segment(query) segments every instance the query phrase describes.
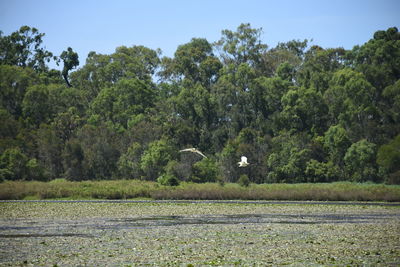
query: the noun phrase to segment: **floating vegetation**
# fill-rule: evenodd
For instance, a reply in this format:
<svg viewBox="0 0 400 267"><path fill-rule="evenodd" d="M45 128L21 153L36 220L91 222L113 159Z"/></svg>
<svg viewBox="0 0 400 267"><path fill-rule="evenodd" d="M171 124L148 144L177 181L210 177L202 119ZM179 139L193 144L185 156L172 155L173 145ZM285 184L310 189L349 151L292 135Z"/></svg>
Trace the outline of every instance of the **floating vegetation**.
<svg viewBox="0 0 400 267"><path fill-rule="evenodd" d="M208 266L291 265L299 266L322 265L396 265L400 263L400 206L360 205L257 204L235 203L167 203L145 202L139 203L75 202L14 202L10 203L4 202L0 204L0 266L33 265L55 265L59 266L84 265L97 266L106 265L129 266L195 266L204 265Z"/></svg>

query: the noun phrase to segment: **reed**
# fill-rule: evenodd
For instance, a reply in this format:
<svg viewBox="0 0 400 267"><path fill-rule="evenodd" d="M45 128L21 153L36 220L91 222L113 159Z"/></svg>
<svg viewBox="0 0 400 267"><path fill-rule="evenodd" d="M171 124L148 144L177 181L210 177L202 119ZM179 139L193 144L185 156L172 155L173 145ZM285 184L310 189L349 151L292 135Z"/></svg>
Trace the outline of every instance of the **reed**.
<svg viewBox="0 0 400 267"><path fill-rule="evenodd" d="M134 180L123 180L89 181L74 182L59 179L49 182L25 181L8 181L0 184L0 199L5 200L40 199L134 199L141 198L161 200L276 200L305 200L328 201L377 201L400 202L400 185L373 184L369 183L363 184L346 182L311 184L251 184L245 187L232 183L227 183L223 186L217 183L196 184L192 183L182 183L177 187L163 186L153 182Z"/></svg>

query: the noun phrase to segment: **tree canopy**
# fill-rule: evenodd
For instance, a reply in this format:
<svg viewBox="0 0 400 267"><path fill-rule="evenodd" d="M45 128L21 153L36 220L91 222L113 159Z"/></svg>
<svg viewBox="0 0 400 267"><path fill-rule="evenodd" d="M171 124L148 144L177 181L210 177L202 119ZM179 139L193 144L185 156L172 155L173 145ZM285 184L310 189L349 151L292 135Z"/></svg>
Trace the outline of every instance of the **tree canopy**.
<svg viewBox="0 0 400 267"><path fill-rule="evenodd" d="M202 38L192 38L188 43L179 45L173 57L162 57L161 51L139 45L117 47L112 54L89 53L84 64L79 69L79 56L70 46L58 57L45 49L43 44L45 34L34 28L24 26L9 35L0 35L0 180L49 180L62 177L71 180L110 179L140 179L156 181L168 185L175 185L181 181L204 182L227 182L280 183L350 181L400 183L399 154L400 114L400 34L395 27L378 31L364 44L355 45L351 50L340 48L323 48L307 40L292 40L270 47L261 41L262 29L254 29L247 22L234 30L228 29L222 30L220 39L212 42ZM197 154L179 153L182 148L195 147L208 156L204 159ZM47 64L51 60L64 63L61 71L49 68ZM245 168L238 168L237 163L243 154L251 164Z"/></svg>

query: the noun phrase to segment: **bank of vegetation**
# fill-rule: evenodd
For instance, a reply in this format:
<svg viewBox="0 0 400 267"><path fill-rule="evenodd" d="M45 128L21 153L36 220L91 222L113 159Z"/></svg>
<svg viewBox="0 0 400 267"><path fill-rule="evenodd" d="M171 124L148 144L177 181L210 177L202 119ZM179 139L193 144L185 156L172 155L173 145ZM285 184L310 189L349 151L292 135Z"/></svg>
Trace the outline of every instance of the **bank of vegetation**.
<svg viewBox="0 0 400 267"><path fill-rule="evenodd" d="M299 200L330 201L377 201L400 202L400 186L368 183L363 184L346 182L324 183L282 184L250 184L246 186L235 183L220 184L216 183L189 183L183 182L178 186L163 186L156 182L134 180L96 181L89 181L75 182L62 179L57 179L50 182L30 181L12 181L4 182L0 187L0 200L34 200L57 199L71 200L94 199L141 199L164 200Z"/></svg>
<svg viewBox="0 0 400 267"><path fill-rule="evenodd" d="M141 182L140 188L145 187L144 194L133 185L117 192L115 196L107 196L114 192L111 184L106 192L100 187L85 197L126 198L137 197L174 198L205 198L197 190L202 189L209 198L245 198L274 199L267 186L255 184L350 182L400 184L400 34L395 27L375 32L370 40L349 50L341 48L324 48L307 40L294 40L280 43L274 48L261 41L262 30L253 28L248 24L242 24L235 30L223 30L220 39L210 42L203 38L194 38L187 43L178 46L173 57L163 57L160 50L153 50L140 45L117 47L112 54L89 53L85 59L69 47L60 55L54 55L45 49L45 35L35 28L24 26L9 35L0 34L0 181L50 181L60 177L70 181L95 180L137 179L143 181L159 181L159 186L185 183L182 188L159 188L153 183ZM33 188L37 185L39 198L74 196L75 184L53 190L54 184L14 182L4 182L0 187L4 194L10 187ZM191 153L179 153L180 149L196 146L207 158ZM56 60L64 67L61 71L48 68L48 60ZM237 162L243 154L251 164L245 168L237 168ZM107 182L86 182L76 186L84 193L84 188ZM230 183L254 183L248 187L239 187ZM300 187L313 189L318 193L320 184ZM329 199L331 192L315 198ZM216 183L204 185L194 185L189 183ZM356 193L349 199L359 199ZM217 183L228 185L219 188ZM20 198L32 195L23 193ZM85 64L77 68L83 59Z"/></svg>

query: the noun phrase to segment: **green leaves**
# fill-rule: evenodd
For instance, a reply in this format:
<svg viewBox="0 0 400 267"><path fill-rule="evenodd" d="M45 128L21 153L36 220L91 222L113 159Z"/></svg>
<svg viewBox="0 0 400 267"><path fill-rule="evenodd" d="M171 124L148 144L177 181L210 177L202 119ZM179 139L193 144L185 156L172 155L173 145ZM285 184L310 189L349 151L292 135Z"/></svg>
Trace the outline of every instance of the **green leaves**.
<svg viewBox="0 0 400 267"><path fill-rule="evenodd" d="M396 137L387 144L382 145L379 149L377 161L379 165L391 171L394 171L399 169L400 163L400 135L397 135Z"/></svg>
<svg viewBox="0 0 400 267"><path fill-rule="evenodd" d="M36 86L29 87L24 97L22 104L22 109L24 117L26 118L34 124L38 125L43 122L47 123L52 114L52 106L50 101L49 92L48 88L44 85L38 85Z"/></svg>
<svg viewBox="0 0 400 267"><path fill-rule="evenodd" d="M144 173L144 179L149 180L154 180L159 177L167 163L173 159L176 156L177 152L167 141L162 139L154 142L150 143L148 149L144 153L141 159L140 166Z"/></svg>
<svg viewBox="0 0 400 267"><path fill-rule="evenodd" d="M255 29L251 28L249 23L239 25L236 32L231 31L226 29L222 31L222 38L216 42L216 46L221 49L221 56L225 64L229 64L232 63L236 65L239 65L243 63L246 63L250 65L255 66L260 62L261 55L265 52L267 48L267 44L262 44L260 40L262 29Z"/></svg>
<svg viewBox="0 0 400 267"><path fill-rule="evenodd" d="M358 182L371 181L376 181L377 177L376 158L376 145L367 141L368 140L363 139L351 145L344 156L344 160L346 167L347 172L351 180Z"/></svg>
<svg viewBox="0 0 400 267"><path fill-rule="evenodd" d="M78 54L70 46L59 56L64 64L62 71L48 70L46 64L52 54L43 49L43 35L36 29L25 26L9 36L0 35L0 146L0 152L10 154L13 148L26 156L25 177L29 168L34 179L64 177L72 180L89 179L134 178L168 180L172 177L200 182L221 180L236 182L244 172L252 183L279 182L328 182L343 179L358 181L397 181L397 159L394 138L400 130L400 66L397 59L400 55L400 39L397 27L376 32L370 41L353 49L310 47L308 41L293 40L269 49L261 40L262 29L253 29L250 24L242 24L235 30L223 30L220 39L214 44L203 38L192 38L188 43L178 46L172 58L160 58L161 52L138 45L117 47L112 54L89 53L84 66L72 72L79 64ZM176 152L185 147L195 147L211 157L201 160L192 155L182 155ZM237 168L237 163L242 155L248 157L250 164L245 170ZM4 167L1 172L8 177L17 177L13 171ZM378 150L378 164L374 161Z"/></svg>
<svg viewBox="0 0 400 267"><path fill-rule="evenodd" d="M45 34L39 32L36 28L32 28L28 26L22 26L19 30L8 36L0 36L0 65L11 65L31 68L38 72L43 72L48 70L46 64L53 58L53 54L42 47L42 38Z"/></svg>
<svg viewBox="0 0 400 267"><path fill-rule="evenodd" d="M63 51L60 56L60 59L63 60L64 66L62 72L63 77L69 88L72 85L69 83L68 76L68 72L74 68L75 67L79 65L79 58L77 53L73 51L71 47L68 47L67 51Z"/></svg>

